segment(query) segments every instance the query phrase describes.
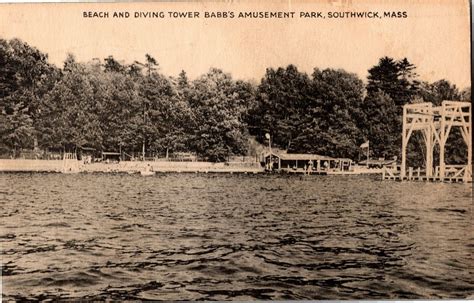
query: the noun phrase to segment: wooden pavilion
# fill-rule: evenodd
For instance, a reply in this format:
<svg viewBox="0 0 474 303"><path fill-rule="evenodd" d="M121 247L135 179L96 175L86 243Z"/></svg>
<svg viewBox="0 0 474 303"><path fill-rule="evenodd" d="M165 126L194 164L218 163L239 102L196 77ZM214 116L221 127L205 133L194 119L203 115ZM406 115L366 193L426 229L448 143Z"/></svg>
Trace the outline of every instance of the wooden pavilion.
<svg viewBox="0 0 474 303"><path fill-rule="evenodd" d="M280 153L276 153L272 152L265 155L265 164L267 170L291 173L326 173L336 171L350 171L353 163L352 159L344 158L336 158L314 154L302 154Z"/></svg>
<svg viewBox="0 0 474 303"><path fill-rule="evenodd" d="M119 162L121 159L121 153L119 152L102 152L102 161L106 162L108 161Z"/></svg>

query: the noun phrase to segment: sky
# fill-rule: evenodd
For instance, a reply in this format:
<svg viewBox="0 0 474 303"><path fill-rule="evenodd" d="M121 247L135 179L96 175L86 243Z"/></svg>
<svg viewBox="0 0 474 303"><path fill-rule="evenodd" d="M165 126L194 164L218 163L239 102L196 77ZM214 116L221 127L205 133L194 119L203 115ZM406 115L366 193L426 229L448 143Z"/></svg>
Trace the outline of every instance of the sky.
<svg viewBox="0 0 474 303"><path fill-rule="evenodd" d="M79 61L89 61L94 58L102 59L110 55L123 62L144 61L146 52L155 57L160 65L161 72L170 76L177 76L182 69L192 79L208 71L210 67L220 68L229 73L236 79L260 81L268 67L275 68L295 64L300 71L311 73L314 68L341 68L357 74L362 80L366 79L368 69L377 64L380 57L387 56L399 59L407 57L410 62L416 65L421 80L433 82L442 79L447 79L461 88L470 86L470 61L469 2L462 0L414 0L410 1L364 0L321 0L317 1L291 1L254 3L241 1L178 3L162 2L142 3L69 3L31 4L0 4L0 37L5 39L18 38L48 54L49 61L61 67L68 52L74 54ZM295 17L290 19L204 18L204 12L233 12L236 16L240 11L295 12ZM406 12L408 18L329 18L328 12L370 12L382 14L386 11ZM200 12L200 18L173 19L168 17L169 11L190 12ZM134 18L134 12L164 12L167 18ZM84 12L95 12L108 11L110 18L83 18ZM300 12L322 12L326 18L299 18ZM113 12L130 12L131 18L112 18Z"/></svg>

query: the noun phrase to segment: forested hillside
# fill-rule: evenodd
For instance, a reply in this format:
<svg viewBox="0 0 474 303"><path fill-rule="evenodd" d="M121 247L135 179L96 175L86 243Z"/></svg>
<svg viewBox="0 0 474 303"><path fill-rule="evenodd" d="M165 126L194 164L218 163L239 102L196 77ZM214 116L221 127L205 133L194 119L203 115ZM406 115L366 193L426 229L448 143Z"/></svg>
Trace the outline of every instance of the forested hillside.
<svg viewBox="0 0 474 303"><path fill-rule="evenodd" d="M357 159L360 153L360 144L370 139L371 157L388 157L399 156L401 144L401 121L402 107L405 103L428 101L438 105L443 100L471 100L470 87L460 91L455 85L444 79L432 83L422 82L416 72L416 67L405 58L398 59L383 57L368 69L368 78L364 81L354 74L338 69L319 70L316 66L310 75L299 71L295 65L268 69L259 83L233 79L230 73L214 68L195 79L188 79L185 70L176 76L165 75L160 72L159 59L145 53L142 62L125 63L112 56L78 63L73 54L69 54L62 67L57 67L48 62L47 54L17 39L8 40L0 39L0 154L15 156L21 150L36 148L73 150L78 147L90 147L100 150L121 150L129 153L140 152L145 148L148 155L162 155L179 152L192 152L209 161L224 161L229 155L247 155L249 136L266 145L265 134L270 133L273 145L292 152L320 154ZM466 153L460 134L454 132L448 143L449 161L455 163L462 160ZM415 136L410 145L413 161L423 161L419 143L420 137Z"/></svg>

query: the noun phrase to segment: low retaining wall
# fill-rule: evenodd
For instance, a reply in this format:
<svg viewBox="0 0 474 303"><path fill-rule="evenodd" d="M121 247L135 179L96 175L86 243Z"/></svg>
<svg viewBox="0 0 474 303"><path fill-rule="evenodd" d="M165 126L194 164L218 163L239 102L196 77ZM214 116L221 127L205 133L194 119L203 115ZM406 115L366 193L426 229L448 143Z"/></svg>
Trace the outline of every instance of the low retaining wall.
<svg viewBox="0 0 474 303"><path fill-rule="evenodd" d="M63 160L39 160L17 159L0 159L0 171L5 172L61 172L63 165Z"/></svg>
<svg viewBox="0 0 474 303"><path fill-rule="evenodd" d="M102 163L80 164L79 167L80 172L124 172L131 173L143 171L146 166L150 165L154 171L159 172L256 172L263 172L263 168L261 168L260 164L255 162L235 162L223 163L201 162L153 162L123 161L119 163L109 163L111 164ZM5 172L61 172L63 167L63 160L37 160L15 159L2 159L0 162L0 171Z"/></svg>

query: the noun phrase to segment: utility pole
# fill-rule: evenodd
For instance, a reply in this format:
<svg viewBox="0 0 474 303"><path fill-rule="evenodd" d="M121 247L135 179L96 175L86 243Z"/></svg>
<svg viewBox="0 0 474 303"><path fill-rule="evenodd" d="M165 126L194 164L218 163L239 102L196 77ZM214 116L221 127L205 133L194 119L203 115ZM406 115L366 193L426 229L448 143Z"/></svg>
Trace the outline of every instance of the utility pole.
<svg viewBox="0 0 474 303"><path fill-rule="evenodd" d="M265 136L268 139L269 143L269 169L272 170L273 166L272 156L271 141L271 137L270 133L266 133Z"/></svg>
<svg viewBox="0 0 474 303"><path fill-rule="evenodd" d="M145 161L145 140L146 142L145 138L146 134L145 133L145 129L143 129L143 136L142 153L142 161ZM145 104L143 112L143 116L144 126L146 125L146 104Z"/></svg>
<svg viewBox="0 0 474 303"><path fill-rule="evenodd" d="M369 156L370 146L370 142L368 139L367 144L367 167L369 167Z"/></svg>

